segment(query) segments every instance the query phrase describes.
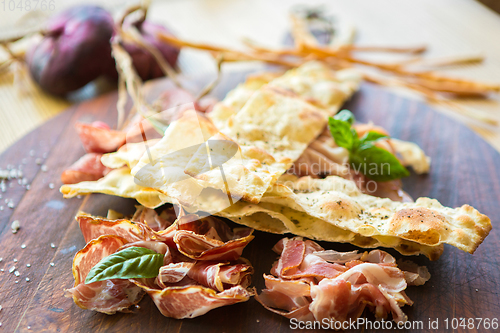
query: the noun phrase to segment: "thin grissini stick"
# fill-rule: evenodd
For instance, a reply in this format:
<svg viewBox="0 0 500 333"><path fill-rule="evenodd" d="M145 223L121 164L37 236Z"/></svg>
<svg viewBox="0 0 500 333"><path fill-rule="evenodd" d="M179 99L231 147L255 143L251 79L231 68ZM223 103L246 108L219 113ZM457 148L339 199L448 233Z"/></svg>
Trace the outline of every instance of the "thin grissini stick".
<svg viewBox="0 0 500 333"><path fill-rule="evenodd" d="M295 56L302 57L304 56L304 52L296 49L296 48L271 49L261 45L257 42L245 37L245 38L242 39L243 44L244 44L253 50L259 53L267 53L279 55L290 56Z"/></svg>
<svg viewBox="0 0 500 333"><path fill-rule="evenodd" d="M445 67L463 65L475 64L482 63L485 58L483 54L478 53L478 54L463 55L447 57L435 58L426 59L421 57L417 57L410 59L397 62L397 64L402 65L406 65L424 67Z"/></svg>
<svg viewBox="0 0 500 333"><path fill-rule="evenodd" d="M411 81L421 86L437 92L448 93L458 96L463 97L474 97L483 98L492 90L473 84L468 84L449 82L441 82L433 80L425 79L416 79Z"/></svg>
<svg viewBox="0 0 500 333"><path fill-rule="evenodd" d="M219 47L207 44L190 42L172 36L159 32L158 35L159 39L168 44L178 47L178 48L187 47L209 51L221 52L225 52L230 53L235 51L227 48Z"/></svg>
<svg viewBox="0 0 500 333"><path fill-rule="evenodd" d="M316 60L321 60L327 57L329 58L336 57L340 58L346 62L355 63L393 72L400 75L413 76L430 80L455 83L463 86L443 89L443 91L450 92L455 92L462 95L480 95L485 94L491 91L496 92L500 92L500 86L487 84L473 81L442 76L427 72L412 72L404 69L398 64L380 64L364 60L356 59L348 55L343 55L342 52L333 50L332 48L316 46L304 45L304 50L291 49L273 50L257 45L247 39L244 42L254 50L258 51L258 54L246 53L225 48L202 44L183 41L177 38L161 34L158 36L164 41L179 47L184 46L211 51L224 52L226 61L258 60L281 65L293 66L301 63L294 63L275 56L288 55L303 58L312 54ZM434 89L438 91L442 91L434 86Z"/></svg>
<svg viewBox="0 0 500 333"><path fill-rule="evenodd" d="M417 46L413 47L402 47L380 46L365 46L347 45L343 45L338 48L343 51L369 52L376 52L399 53L420 54L428 50L426 45Z"/></svg>
<svg viewBox="0 0 500 333"><path fill-rule="evenodd" d="M307 61L303 59L299 59L296 61L291 61L283 59L279 57L275 57L271 55L265 54L247 54L240 52L220 52L210 51L213 57L216 58L223 54L224 62L255 61L259 61L291 68L299 66Z"/></svg>
<svg viewBox="0 0 500 333"><path fill-rule="evenodd" d="M283 59L276 55L270 54L251 53L228 49L229 48L218 47L206 44L189 42L159 32L158 36L160 40L166 43L180 48L185 47L204 50L211 52L213 54L217 54L222 53L224 56L224 61L261 61L269 63L291 67L299 66L302 62L293 62Z"/></svg>
<svg viewBox="0 0 500 333"><path fill-rule="evenodd" d="M486 93L491 92L500 92L500 84L491 84L469 80L449 77L436 74L432 72L415 72L404 69L400 65L386 64L382 64L354 58L348 55L344 55L338 52L330 50L326 48L315 47L310 50L316 54L322 56L328 56L333 57L337 56L349 62L372 67L375 67L383 70L392 72L398 75L414 77L431 80L438 82L449 82L464 85L463 89L469 88L475 90L482 90Z"/></svg>
<svg viewBox="0 0 500 333"><path fill-rule="evenodd" d="M184 41L171 36L159 35L161 40L178 47L189 47L210 51L216 58L220 53L224 53L224 61L247 61L256 60L291 67L297 66L309 60L317 60L326 63L333 69L338 69L351 67L358 65L375 68L394 75L398 86L402 86L413 90L425 96L428 100L449 106L461 113L489 124L496 124L497 120L479 112L472 112L437 94L451 94L461 97L484 97L492 92L500 92L500 85L477 82L470 80L447 77L430 72L419 72L407 70L402 64L396 63L383 64L355 58L350 53L349 48L322 46L312 42L307 36L311 36L300 31L304 29L303 20L295 18L295 36L299 35L302 41L300 47L279 49L270 49L247 39L243 42L250 47L253 52L246 53L221 47ZM448 61L449 63L465 61L470 59ZM421 46L412 50L416 52L422 50ZM381 84L380 80L371 81Z"/></svg>
<svg viewBox="0 0 500 333"><path fill-rule="evenodd" d="M490 85L471 81L440 76L427 72L411 72L404 69L399 65L387 64L379 64L363 60L356 59L337 51L332 50L331 48L311 47L305 46L305 50L300 51L295 49L272 50L258 45L248 40L244 42L258 53L245 53L224 48L184 41L177 38L165 35L160 35L161 39L178 47L184 46L207 50L219 53L224 53L224 61L244 61L257 60L280 65L291 67L297 66L304 62L307 56L311 60L319 60L327 62L337 68L345 68L350 66L354 63L393 72L397 74L415 77L417 78L416 83L422 83L422 85L431 90L448 93L452 93L461 96L482 96L487 94L492 91L498 91L499 87L495 85ZM286 55L293 56L302 60L296 61L284 60L280 55ZM308 50L314 51L309 54Z"/></svg>
<svg viewBox="0 0 500 333"><path fill-rule="evenodd" d="M425 87L404 80L400 78L388 78L376 76L367 73L363 73L363 77L366 81L390 87L399 87L408 88L419 93L430 102L446 106L463 115L494 126L498 125L498 121L487 114L479 110L470 110L465 108L453 101L439 95L435 92Z"/></svg>

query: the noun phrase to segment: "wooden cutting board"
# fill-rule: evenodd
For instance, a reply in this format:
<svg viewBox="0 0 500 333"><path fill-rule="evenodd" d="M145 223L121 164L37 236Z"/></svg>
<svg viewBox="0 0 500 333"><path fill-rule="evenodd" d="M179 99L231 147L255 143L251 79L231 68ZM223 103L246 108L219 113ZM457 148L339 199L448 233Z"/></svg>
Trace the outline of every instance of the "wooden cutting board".
<svg viewBox="0 0 500 333"><path fill-rule="evenodd" d="M31 189L27 190L15 180L9 181L5 192L0 192L0 232L0 269L0 304L3 308L0 312L1 331L9 332L285 332L290 330L289 321L266 310L253 299L245 303L216 309L201 317L189 320L176 320L163 317L148 296L141 301L139 310L126 314L107 315L81 309L69 298L64 298L64 289L72 287L74 281L71 271L73 255L86 244L73 217L80 210L104 216L109 208L128 213L134 211L134 201L102 195L93 195L78 199L64 200L59 192L61 172L85 153L74 129L75 121L102 120L114 125L116 118L116 92L96 99L76 105L23 138L0 156L0 168L5 169L8 165L21 166ZM426 196L439 199L444 205L455 207L467 203L472 205L492 218L494 229L473 256L446 245L444 253L438 261L432 262L423 257L411 257L410 259L429 268L432 278L425 286L407 288L407 294L416 304L402 308L411 321L422 321L426 332L430 321L439 320L439 332L445 331L446 318L450 329L454 318L500 318L500 236L497 225L500 214L500 155L479 137L466 127L434 111L424 104L397 96L379 87L365 84L346 106L363 122L371 121L386 128L395 138L417 142L432 158L431 174L422 176L412 175L404 180L404 187L413 197ZM262 273L268 273L276 256L270 249L282 236L256 232L256 237L245 250L243 256L249 259L256 269L252 284L260 290L264 287ZM229 73L213 93L219 98L245 78L245 73ZM160 80L149 85L150 96L156 96L171 85L167 80ZM325 249L354 250L355 246L322 242ZM13 220L19 220L22 228L14 235L10 227ZM207 80L188 80L195 88L204 85ZM484 331L484 325L471 329L457 329L466 332ZM13 265L20 272L19 277L8 271ZM398 258L403 257L390 249L391 254ZM9 208L7 202L13 201L13 208ZM35 164L37 159L45 166Z"/></svg>

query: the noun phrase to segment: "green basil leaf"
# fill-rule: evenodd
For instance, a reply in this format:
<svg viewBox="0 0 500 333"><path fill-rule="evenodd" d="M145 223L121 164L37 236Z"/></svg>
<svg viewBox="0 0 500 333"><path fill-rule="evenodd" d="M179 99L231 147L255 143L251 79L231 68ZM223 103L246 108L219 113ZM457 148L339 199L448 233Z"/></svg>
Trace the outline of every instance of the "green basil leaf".
<svg viewBox="0 0 500 333"><path fill-rule="evenodd" d="M363 174L374 181L388 181L409 176L409 172L399 161L394 155L387 151L372 144L368 143L360 146L356 153L350 155L350 161L354 170Z"/></svg>
<svg viewBox="0 0 500 333"><path fill-rule="evenodd" d="M86 278L85 284L111 279L147 278L152 278L157 276L160 268L163 264L164 255L143 247L129 247L105 257L91 269Z"/></svg>
<svg viewBox="0 0 500 333"><path fill-rule="evenodd" d="M388 138L388 136L384 134L379 133L374 131L370 131L366 133L360 139L361 142L364 143L376 141L382 138Z"/></svg>
<svg viewBox="0 0 500 333"><path fill-rule="evenodd" d="M351 111L345 109L341 111L334 116L334 119L341 120L347 122L351 125L355 122L355 117Z"/></svg>
<svg viewBox="0 0 500 333"><path fill-rule="evenodd" d="M338 146L343 147L349 150L352 150L356 138L357 140L357 135L353 135L353 131L351 130L351 126L348 122L330 117L328 122L330 131L335 141Z"/></svg>

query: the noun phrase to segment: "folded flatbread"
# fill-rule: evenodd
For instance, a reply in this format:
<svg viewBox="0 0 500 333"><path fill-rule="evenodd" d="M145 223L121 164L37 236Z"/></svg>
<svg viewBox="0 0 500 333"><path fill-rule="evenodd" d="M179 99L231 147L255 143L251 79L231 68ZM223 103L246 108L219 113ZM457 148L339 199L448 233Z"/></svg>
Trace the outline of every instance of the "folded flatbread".
<svg viewBox="0 0 500 333"><path fill-rule="evenodd" d="M360 77L351 70L343 74L329 69L320 63L313 62L292 70L266 84L264 79L250 87L244 86L245 93L240 94L242 101L238 104L233 93L229 98L232 102L222 101L231 107L223 112L216 106L212 118L219 127L215 127L210 120L199 114L192 112L185 112L181 118L170 125L161 140L144 155L132 170L132 175L149 187L155 188L185 206L190 206L202 190L209 187L221 190L236 200L243 199L257 204L263 195L304 151L311 142L323 131L329 117L335 114L346 99L358 88ZM227 160L223 166L215 168L207 166L222 157ZM224 145L238 147L233 156L224 154ZM257 89L251 94L247 92L253 88Z"/></svg>
<svg viewBox="0 0 500 333"><path fill-rule="evenodd" d="M281 233L287 232L319 240L339 242L348 242L361 247L371 248L380 246L394 248L405 255L423 254L434 260L440 256L443 250L442 244L446 243L472 254L491 230L491 223L489 218L467 204L457 208L444 207L436 199L420 198L413 202L399 202L384 198L380 198L361 193L353 182L336 176L328 177L324 179L313 179L309 177L297 178L286 176L266 192L259 204L251 204L239 202L216 213L217 198L222 196L214 192L209 195L205 193L200 198L208 201L198 203L200 210L214 209L214 214L228 218L235 222L268 232Z"/></svg>

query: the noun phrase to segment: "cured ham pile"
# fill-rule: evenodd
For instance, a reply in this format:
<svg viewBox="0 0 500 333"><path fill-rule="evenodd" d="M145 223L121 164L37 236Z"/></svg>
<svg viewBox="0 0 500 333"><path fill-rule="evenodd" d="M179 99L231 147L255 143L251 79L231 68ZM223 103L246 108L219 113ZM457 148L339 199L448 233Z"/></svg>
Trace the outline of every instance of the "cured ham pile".
<svg viewBox="0 0 500 333"><path fill-rule="evenodd" d="M231 230L221 219L210 217L200 218L194 215L185 215L176 220L173 208L159 215L153 210L140 207L131 220L123 219L111 220L80 213L76 218L87 244L75 257L73 263L74 287L66 291L68 297L72 297L76 304L83 308L109 314L119 311L126 312L140 301L145 293L151 297L163 315L174 318L191 318L199 316L215 308L249 300L253 293L248 288L253 268L247 260L241 257L243 249L253 238L251 228L238 228ZM91 269L104 258L127 247L142 247L163 254L163 264L156 278L126 279L112 279L85 284L85 280Z"/></svg>
<svg viewBox="0 0 500 333"><path fill-rule="evenodd" d="M361 316L366 307L373 312L377 319L386 319L390 313L395 322L403 322L408 319L401 309L401 306L413 304L404 291L408 285L422 285L431 277L426 268L413 265L411 272L402 271L396 264L395 260L389 253L379 250L375 250L358 255L357 251L344 253L324 249L315 242L298 237L293 239L283 238L272 249L281 256L271 269L272 275L264 275L266 287L256 298L268 310L286 317L304 321L321 321L325 319L343 322L350 319L354 320Z"/></svg>

